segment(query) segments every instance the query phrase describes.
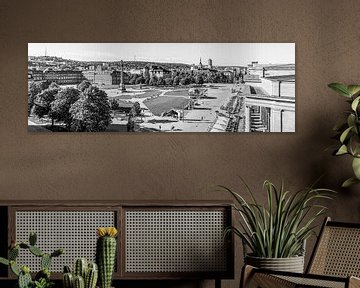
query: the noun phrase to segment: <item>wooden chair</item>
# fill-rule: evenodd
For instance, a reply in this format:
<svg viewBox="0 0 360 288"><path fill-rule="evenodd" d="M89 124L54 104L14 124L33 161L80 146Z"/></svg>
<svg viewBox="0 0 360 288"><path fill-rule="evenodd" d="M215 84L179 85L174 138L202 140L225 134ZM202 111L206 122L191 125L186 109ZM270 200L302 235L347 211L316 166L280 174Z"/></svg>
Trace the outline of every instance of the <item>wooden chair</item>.
<svg viewBox="0 0 360 288"><path fill-rule="evenodd" d="M330 218L326 218L323 225L305 274L273 271L263 269L259 269L245 264L242 273L240 287L245 288L252 288L297 287L320 287L343 288L353 288L360 287L360 224L351 223L333 222Z"/></svg>

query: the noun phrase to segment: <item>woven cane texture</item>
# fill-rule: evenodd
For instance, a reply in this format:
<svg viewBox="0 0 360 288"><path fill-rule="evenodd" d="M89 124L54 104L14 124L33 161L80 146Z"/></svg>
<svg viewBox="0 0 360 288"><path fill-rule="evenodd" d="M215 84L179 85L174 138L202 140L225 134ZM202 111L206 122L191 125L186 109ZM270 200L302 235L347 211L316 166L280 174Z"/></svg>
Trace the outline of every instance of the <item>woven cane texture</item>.
<svg viewBox="0 0 360 288"><path fill-rule="evenodd" d="M296 283L294 283L282 278L274 276L270 274L259 273L255 273L251 278L251 279L248 284L247 282L245 287L248 288L274 288L278 287L285 288L297 288Z"/></svg>
<svg viewBox="0 0 360 288"><path fill-rule="evenodd" d="M312 287L341 288L346 288L345 281L341 282L328 280L316 279L298 277L286 276L279 276L278 274L276 278L280 278L288 281L297 285L293 287L306 287L310 286Z"/></svg>
<svg viewBox="0 0 360 288"><path fill-rule="evenodd" d="M311 266L309 273L315 274L335 276L353 276L360 277L360 229L356 228L326 226L323 232L323 236L319 245L312 265Z"/></svg>
<svg viewBox="0 0 360 288"><path fill-rule="evenodd" d="M37 232L37 246L45 252L50 253L59 248L64 248L65 252L64 254L53 259L50 269L53 272L62 272L64 264L72 267L74 260L79 257L84 257L91 261L95 261L96 241L96 228L100 227L115 226L115 211L16 211L16 242L24 241L28 243L29 232ZM28 251L21 250L17 262L28 265L31 271L40 271L40 258L33 255Z"/></svg>
<svg viewBox="0 0 360 288"><path fill-rule="evenodd" d="M219 272L226 271L227 267L226 262L226 251L223 237L223 233L226 224L225 213L222 211L216 211L162 210L140 210L138 211L126 211L125 219L126 223L125 249L126 251L126 272Z"/></svg>

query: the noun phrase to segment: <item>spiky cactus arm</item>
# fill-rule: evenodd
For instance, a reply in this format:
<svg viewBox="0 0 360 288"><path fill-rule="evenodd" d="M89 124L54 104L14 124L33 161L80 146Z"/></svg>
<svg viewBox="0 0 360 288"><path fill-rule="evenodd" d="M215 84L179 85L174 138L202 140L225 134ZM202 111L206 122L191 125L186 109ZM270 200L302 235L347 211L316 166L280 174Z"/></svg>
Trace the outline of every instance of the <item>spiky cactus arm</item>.
<svg viewBox="0 0 360 288"><path fill-rule="evenodd" d="M63 287L66 288L74 288L74 277L72 273L64 273L63 276L62 281L63 279Z"/></svg>
<svg viewBox="0 0 360 288"><path fill-rule="evenodd" d="M74 282L72 283L74 283L73 287L76 288L85 288L84 280L82 276L75 276L74 278Z"/></svg>
<svg viewBox="0 0 360 288"><path fill-rule="evenodd" d="M77 276L81 276L84 280L86 276L87 266L88 268L88 263L86 258L80 258L75 261L74 272L74 274Z"/></svg>
<svg viewBox="0 0 360 288"><path fill-rule="evenodd" d="M52 256L51 258L50 254L45 253L41 258L41 262L40 263L41 269L49 269L52 261Z"/></svg>
<svg viewBox="0 0 360 288"><path fill-rule="evenodd" d="M21 266L21 270L19 274L18 283L19 288L30 288L30 286L32 283L32 279L30 274L30 270L27 266L23 266L22 268Z"/></svg>
<svg viewBox="0 0 360 288"><path fill-rule="evenodd" d="M97 281L98 277L98 268L96 263L89 263L88 268L86 273L85 284L85 288L95 288L96 286Z"/></svg>
<svg viewBox="0 0 360 288"><path fill-rule="evenodd" d="M109 236L104 236L97 239L97 251L96 256L99 272L99 283L101 288L110 288L111 286L112 276L114 269L116 254L116 238Z"/></svg>

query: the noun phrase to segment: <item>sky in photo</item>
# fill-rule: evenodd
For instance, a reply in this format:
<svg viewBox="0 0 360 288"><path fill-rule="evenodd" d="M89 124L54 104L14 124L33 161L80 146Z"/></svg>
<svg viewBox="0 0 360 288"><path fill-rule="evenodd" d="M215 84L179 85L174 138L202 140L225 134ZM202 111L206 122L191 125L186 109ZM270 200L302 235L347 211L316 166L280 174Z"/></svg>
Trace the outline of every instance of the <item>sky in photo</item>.
<svg viewBox="0 0 360 288"><path fill-rule="evenodd" d="M167 62L194 64L198 64L201 56L202 64L207 64L207 59L211 58L215 66L238 65L245 66L254 61L265 64L295 63L295 43L28 43L28 56L41 56L45 55L45 50L47 56L56 56L68 59L84 61L118 61L122 60L129 61L133 60L140 61Z"/></svg>

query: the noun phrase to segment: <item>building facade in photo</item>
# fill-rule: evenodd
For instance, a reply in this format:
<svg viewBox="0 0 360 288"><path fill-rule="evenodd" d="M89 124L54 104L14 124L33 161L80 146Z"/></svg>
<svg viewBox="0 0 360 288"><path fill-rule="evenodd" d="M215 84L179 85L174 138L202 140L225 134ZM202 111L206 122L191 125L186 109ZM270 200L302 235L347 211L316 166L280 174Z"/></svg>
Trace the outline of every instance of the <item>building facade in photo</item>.
<svg viewBox="0 0 360 288"><path fill-rule="evenodd" d="M246 95L245 102L245 132L295 132L295 74L293 75L272 76L259 79L261 83L251 83L249 91Z"/></svg>
<svg viewBox="0 0 360 288"><path fill-rule="evenodd" d="M48 68L43 71L36 70L32 70L28 71L28 80L31 81L42 81L46 80L52 82L54 82L60 85L74 84L78 84L82 82L85 78L81 71L77 70L54 70L50 68Z"/></svg>

